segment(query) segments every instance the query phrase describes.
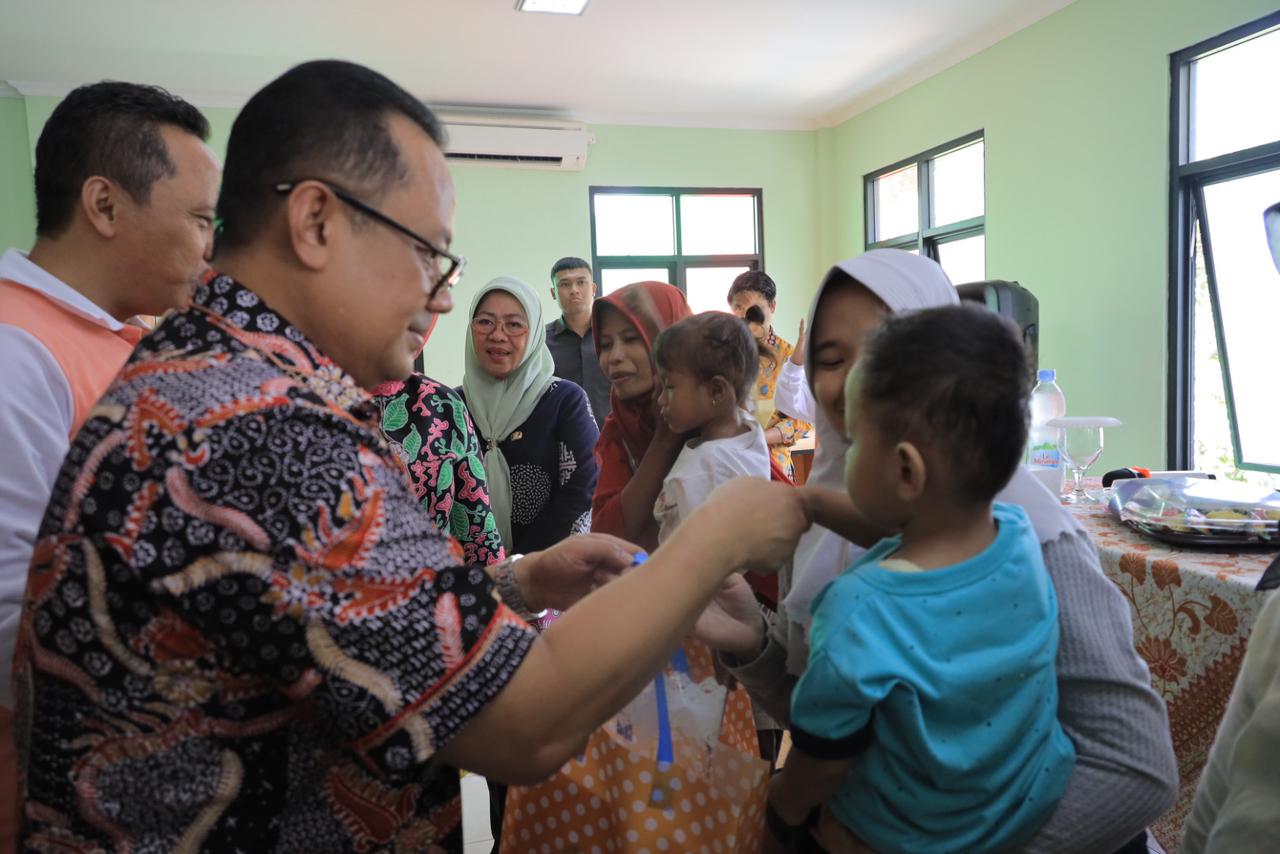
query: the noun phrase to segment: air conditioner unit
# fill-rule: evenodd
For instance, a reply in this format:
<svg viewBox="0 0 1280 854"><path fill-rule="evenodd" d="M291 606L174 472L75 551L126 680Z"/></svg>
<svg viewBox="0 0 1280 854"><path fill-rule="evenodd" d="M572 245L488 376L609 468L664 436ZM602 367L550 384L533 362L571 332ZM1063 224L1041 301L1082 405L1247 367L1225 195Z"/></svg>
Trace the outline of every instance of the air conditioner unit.
<svg viewBox="0 0 1280 854"><path fill-rule="evenodd" d="M584 124L562 120L521 117L503 117L444 114L440 117L444 123L447 135L446 156L450 162L494 167L580 171L586 166L589 145L595 144L595 137Z"/></svg>

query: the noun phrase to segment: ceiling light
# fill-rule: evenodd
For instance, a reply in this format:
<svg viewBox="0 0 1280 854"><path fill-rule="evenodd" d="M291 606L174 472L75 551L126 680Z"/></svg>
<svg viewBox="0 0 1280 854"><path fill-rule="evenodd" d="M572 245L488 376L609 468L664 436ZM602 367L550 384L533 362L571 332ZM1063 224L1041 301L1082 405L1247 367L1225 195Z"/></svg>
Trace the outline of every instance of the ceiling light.
<svg viewBox="0 0 1280 854"><path fill-rule="evenodd" d="M516 7L517 11L573 15L581 15L590 0L517 0Z"/></svg>

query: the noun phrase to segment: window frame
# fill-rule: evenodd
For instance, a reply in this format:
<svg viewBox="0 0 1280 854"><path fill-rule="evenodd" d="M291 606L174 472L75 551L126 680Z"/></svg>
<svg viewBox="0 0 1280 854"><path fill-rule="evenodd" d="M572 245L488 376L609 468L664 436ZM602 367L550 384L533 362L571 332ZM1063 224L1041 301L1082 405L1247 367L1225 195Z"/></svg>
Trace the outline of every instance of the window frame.
<svg viewBox="0 0 1280 854"><path fill-rule="evenodd" d="M1211 241L1203 200L1204 186L1280 168L1280 139L1199 161L1189 161L1194 115L1193 62L1280 28L1280 10L1176 52L1170 55L1169 214L1167 322L1167 463L1171 470L1190 470L1195 460L1194 413L1194 331L1195 297L1194 229L1199 226L1235 465L1241 470L1280 473L1280 465L1247 462L1242 459L1227 349L1225 345Z"/></svg>
<svg viewBox="0 0 1280 854"><path fill-rule="evenodd" d="M593 185L588 187L588 203L591 237L592 268L595 274L597 299L603 295L603 269L653 268L666 267L669 274L668 282L687 295L686 270L692 267L746 267L751 270L760 271L765 269L765 244L762 188L639 186L603 186ZM661 195L673 197L675 254L670 255L618 255L602 256L598 254L595 202L596 195ZM682 253L681 208L679 197L688 195L750 195L754 197L756 209L756 253L725 255L687 255Z"/></svg>
<svg viewBox="0 0 1280 854"><path fill-rule="evenodd" d="M883 248L915 249L923 256L939 260L938 245L985 234L986 184L986 163L985 128L968 134L866 174L863 178L864 200L864 242L867 250ZM984 202L982 215L941 226L931 227L933 200L931 162L940 156L979 141L983 142L983 190ZM914 232L881 240L877 232L877 203L876 180L914 164L917 168L917 206L918 229ZM986 259L984 246L984 271Z"/></svg>

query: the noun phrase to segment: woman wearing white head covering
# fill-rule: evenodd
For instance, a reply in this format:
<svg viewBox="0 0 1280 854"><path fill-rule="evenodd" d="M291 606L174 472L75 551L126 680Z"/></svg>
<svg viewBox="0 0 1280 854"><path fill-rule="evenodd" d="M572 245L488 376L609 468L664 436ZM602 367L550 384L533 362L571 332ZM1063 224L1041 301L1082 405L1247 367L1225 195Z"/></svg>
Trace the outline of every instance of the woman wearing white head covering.
<svg viewBox="0 0 1280 854"><path fill-rule="evenodd" d="M1128 604L1103 573L1088 536L1036 479L1021 469L996 500L1022 505L1033 521L1060 604L1060 643L1056 666L1059 689L1059 720L1076 747L1078 765L1054 815L1029 846L1029 850L1108 852L1121 850L1151 822L1171 808L1177 793L1177 772L1164 705L1151 687L1148 671L1135 652ZM843 420L843 381L855 358L863 335L889 315L958 302L954 288L936 262L898 250L874 250L830 269L814 299L806 326L809 336L805 370L818 403L816 416L817 448L808 486L843 492L847 439L834 422ZM844 571L871 540L858 545L816 525L799 543L791 573L780 576L781 605L775 625L763 631L758 618L744 619L730 635L703 638L726 650L723 663L746 685L754 700L778 720L787 721L791 691L808 658L809 602L828 582Z"/></svg>

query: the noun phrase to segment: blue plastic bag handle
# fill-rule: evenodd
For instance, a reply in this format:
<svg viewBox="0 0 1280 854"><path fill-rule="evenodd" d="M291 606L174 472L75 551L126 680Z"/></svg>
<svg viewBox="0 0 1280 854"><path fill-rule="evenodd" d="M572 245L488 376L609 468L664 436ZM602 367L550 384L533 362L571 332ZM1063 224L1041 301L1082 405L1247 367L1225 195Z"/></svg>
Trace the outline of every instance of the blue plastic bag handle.
<svg viewBox="0 0 1280 854"><path fill-rule="evenodd" d="M691 675L691 669L683 647L679 647L676 651L672 659L672 666L679 672L687 676Z"/></svg>
<svg viewBox="0 0 1280 854"><path fill-rule="evenodd" d="M658 729L658 746L657 759L661 769L664 763L667 768L674 762L674 753L665 687L664 675L660 673L655 679L655 690L657 705Z"/></svg>
<svg viewBox="0 0 1280 854"><path fill-rule="evenodd" d="M658 723L658 750L657 761L669 767L674 761L674 754L665 684L664 674L660 673L655 679L655 689ZM686 675L690 675L691 669L683 647L679 647L673 655L671 665L675 670Z"/></svg>

